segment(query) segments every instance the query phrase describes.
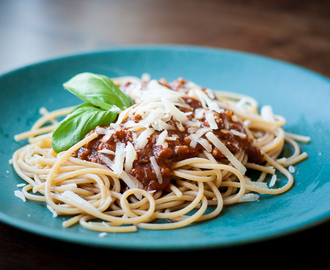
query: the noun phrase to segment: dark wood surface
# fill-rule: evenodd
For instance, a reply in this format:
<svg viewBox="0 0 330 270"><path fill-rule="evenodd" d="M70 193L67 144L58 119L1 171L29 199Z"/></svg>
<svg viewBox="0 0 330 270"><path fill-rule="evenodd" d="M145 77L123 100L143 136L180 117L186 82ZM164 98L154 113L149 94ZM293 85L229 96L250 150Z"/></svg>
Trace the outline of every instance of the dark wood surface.
<svg viewBox="0 0 330 270"><path fill-rule="evenodd" d="M300 1L288 0L271 1L253 0L249 1L183 0L134 0L130 1L82 0L0 0L0 73L31 63L68 54L108 48L115 45L138 44L184 44L208 46L238 50L269 56L296 64L330 77L330 0L304 0ZM250 267L254 265L263 269L330 269L328 246L330 239L330 221L304 231L276 239L237 247L188 252L138 252L97 248L68 243L32 234L0 223L0 269L100 269L116 269L149 268L166 269L197 266L197 262L206 263L206 267L221 267L225 265Z"/></svg>

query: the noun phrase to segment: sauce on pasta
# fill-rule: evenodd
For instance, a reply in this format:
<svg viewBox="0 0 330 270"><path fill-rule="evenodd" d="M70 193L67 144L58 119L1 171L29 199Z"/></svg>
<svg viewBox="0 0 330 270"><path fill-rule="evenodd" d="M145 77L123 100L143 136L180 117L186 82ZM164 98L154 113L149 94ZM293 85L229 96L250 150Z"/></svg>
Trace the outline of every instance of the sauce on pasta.
<svg viewBox="0 0 330 270"><path fill-rule="evenodd" d="M173 163L190 158L196 157L206 150L213 154L216 160L227 163L225 155L217 148L212 145L210 149L206 149L201 144L191 145L192 140L191 137L198 132L198 130L204 129L213 132L231 152L235 156L242 148L247 154L250 162L259 164L263 162L263 156L259 147L254 144L254 139L247 136L245 129L242 123L233 117L234 113L229 110L225 110L221 113L211 112L206 108L203 109L201 102L186 95L181 97L182 100L186 106L178 108L185 113L189 121L196 121L200 124L198 128L192 128L184 124L182 124L172 117L166 123L173 128L167 130L166 144L156 144L158 138L163 131L156 131L149 136L147 144L143 148L136 151L137 156L133 163L132 169L127 172L141 182L146 190L163 190L167 189L171 181L173 174ZM105 140L102 139L108 135L100 135L95 139L89 142L77 151L74 156L85 160L95 162L106 165L99 157L99 151L106 149L113 152L110 154L103 154L113 162L115 155L117 142L122 142L126 147L128 141L135 145L137 136L135 131L131 131L122 124L114 127L110 125L103 128L111 132L111 136ZM181 78L168 84L162 80L162 84L172 90L177 91L179 87L184 87L185 81ZM151 156L155 158L160 170L163 182L159 183L156 173L150 161ZM122 123L129 121L133 121L138 124L142 119L141 115L135 114L122 120ZM210 130L210 124L205 117L209 112L217 125ZM205 112L200 112L197 120L195 110L196 109L205 110ZM120 88L124 91L128 84ZM206 140L205 133L200 138ZM96 130L92 130L88 135L92 134Z"/></svg>
<svg viewBox="0 0 330 270"><path fill-rule="evenodd" d="M169 83L164 79L157 81L145 76L141 78L131 77L114 78L113 81L124 93L132 98L135 104L122 110L115 122L93 128L85 137L67 149L57 153L52 148L53 131L59 125L56 118L72 114L72 107L49 112L44 108L39 112L43 115L32 127L30 131L15 136L16 141L28 138L29 143L13 154L12 163L17 173L27 184L21 190L16 190L14 194L20 198L45 202L54 217L61 216L69 216L63 223L63 227L70 227L78 223L87 229L103 232L135 232L139 228L156 230L177 229L199 222L218 217L221 213L223 206L259 200L259 194L280 194L288 191L293 185L292 166L308 157L306 152L301 153L298 142L308 143L311 138L286 132L282 127L285 123L285 118L273 113L271 106L263 106L259 112L257 100L249 96L228 92L213 92L209 89L201 87L192 82L181 78ZM280 157L285 143L291 145L294 150L292 156ZM246 170L254 170L260 173L256 179L249 178L246 174ZM92 74L91 77L106 80L105 76L96 76ZM212 211L205 211L210 206Z"/></svg>

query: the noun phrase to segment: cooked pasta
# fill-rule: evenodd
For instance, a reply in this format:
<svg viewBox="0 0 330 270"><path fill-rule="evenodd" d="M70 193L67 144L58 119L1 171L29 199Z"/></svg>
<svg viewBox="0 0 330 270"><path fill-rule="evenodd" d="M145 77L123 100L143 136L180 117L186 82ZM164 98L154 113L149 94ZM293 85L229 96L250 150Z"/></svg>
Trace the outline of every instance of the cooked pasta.
<svg viewBox="0 0 330 270"><path fill-rule="evenodd" d="M224 205L228 205L259 200L259 194L279 194L288 191L294 183L294 178L287 168L308 157L306 153L301 153L297 141L309 142L311 138L285 132L282 128L285 122L284 117L273 114L271 106L264 106L258 114L258 102L253 97L227 92L213 92L181 78L169 83L164 80L156 81L145 75L141 79L133 77L114 78L113 82L125 93L131 97L135 104L121 111L115 122L93 129L81 140L66 150L56 153L52 146L53 131L59 124L58 118L69 114L73 108L69 108L48 112L44 107L39 112L43 115L32 127L30 131L15 136L15 140L28 139L29 143L14 153L12 162L17 174L28 183L22 190L24 197L29 200L44 201L55 217L63 215L71 216L63 222L63 227L69 227L77 223L88 229L103 232L133 232L139 228L157 230L180 228L196 222L208 220L219 216ZM289 157L280 157L285 142L293 147L293 154ZM250 179L246 174L247 170L260 171L258 179ZM275 188L278 176L282 173L286 179L285 184ZM206 211L207 207L213 211Z"/></svg>

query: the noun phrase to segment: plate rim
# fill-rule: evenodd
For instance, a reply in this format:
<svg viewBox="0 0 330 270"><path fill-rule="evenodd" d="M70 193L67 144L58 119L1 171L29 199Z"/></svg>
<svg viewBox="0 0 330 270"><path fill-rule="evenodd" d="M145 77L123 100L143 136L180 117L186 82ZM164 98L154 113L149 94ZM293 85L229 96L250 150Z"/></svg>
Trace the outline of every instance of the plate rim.
<svg viewBox="0 0 330 270"><path fill-rule="evenodd" d="M301 66L297 64L284 60L273 57L251 52L238 50L229 48L224 48L220 47L184 44L155 44L149 43L147 44L131 44L115 45L107 47L98 48L90 50L85 50L69 53L59 54L58 56L47 58L43 60L19 66L15 68L0 73L0 78L1 78L15 72L38 65L42 65L50 62L82 56L101 54L117 51L123 51L146 50L165 50L169 51L174 50L191 51L199 51L220 52L229 53L262 59L272 61L296 68L325 80L330 82L330 78L325 75L315 71L309 68Z"/></svg>

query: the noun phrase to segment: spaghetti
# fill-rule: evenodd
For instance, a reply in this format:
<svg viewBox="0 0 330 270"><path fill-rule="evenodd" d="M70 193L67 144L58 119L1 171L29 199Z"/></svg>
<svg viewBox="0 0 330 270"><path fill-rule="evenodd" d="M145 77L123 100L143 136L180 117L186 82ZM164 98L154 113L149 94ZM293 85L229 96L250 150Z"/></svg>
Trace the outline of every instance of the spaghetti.
<svg viewBox="0 0 330 270"><path fill-rule="evenodd" d="M88 229L104 232L133 232L140 228L156 230L181 228L195 222L208 220L218 216L225 205L258 200L260 194L278 194L286 192L292 187L294 180L292 175L286 168L306 158L307 153L301 153L297 141L309 142L309 137L286 133L281 127L286 122L282 116L274 115L270 106L264 106L259 114L256 100L247 96L226 92L214 92L180 78L168 84L164 79L156 81L144 76L140 79L133 77L124 77L112 79L123 92L130 95L136 104L126 109L119 114L117 121L106 126L95 128L80 141L67 150L57 153L52 149L52 132L58 124L56 118L67 115L73 108L68 108L50 112L43 108L39 112L43 115L32 127L30 131L15 136L15 140L29 139L29 144L16 151L13 156L12 162L17 174L28 183L22 190L24 197L31 200L45 201L54 216L63 215L73 216L63 222L63 227L69 227L77 223ZM279 158L285 142L292 146L293 153L291 157ZM277 170L287 178L286 184L274 189L277 181ZM258 179L250 179L246 174L247 169L261 172ZM209 205L213 211L205 213ZM272 178L268 186L267 178Z"/></svg>

